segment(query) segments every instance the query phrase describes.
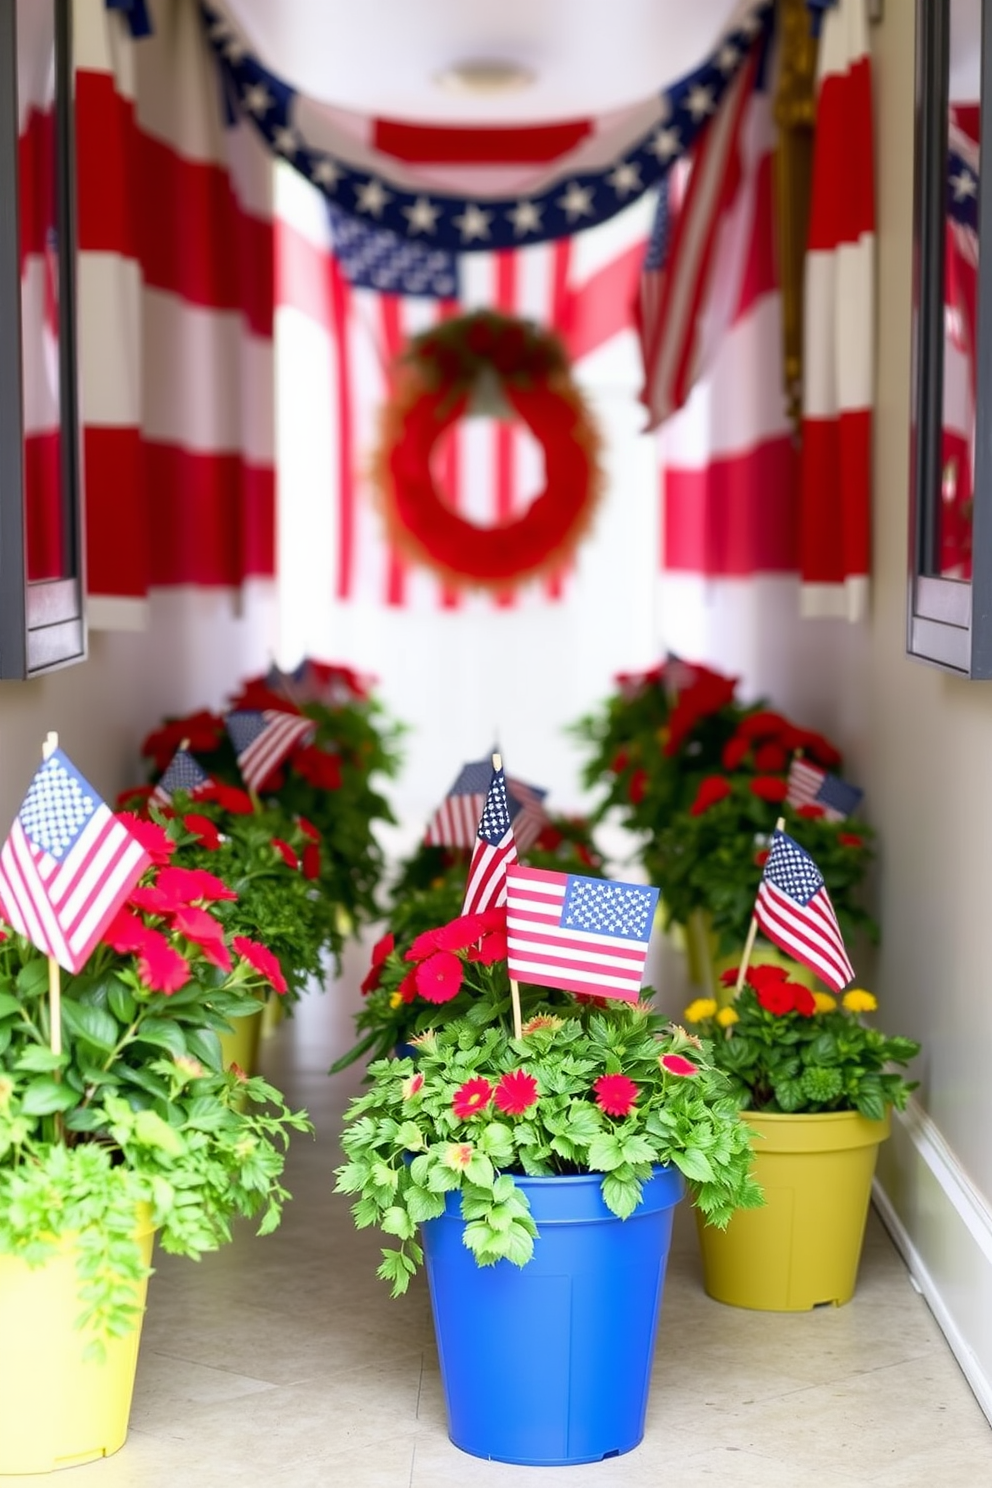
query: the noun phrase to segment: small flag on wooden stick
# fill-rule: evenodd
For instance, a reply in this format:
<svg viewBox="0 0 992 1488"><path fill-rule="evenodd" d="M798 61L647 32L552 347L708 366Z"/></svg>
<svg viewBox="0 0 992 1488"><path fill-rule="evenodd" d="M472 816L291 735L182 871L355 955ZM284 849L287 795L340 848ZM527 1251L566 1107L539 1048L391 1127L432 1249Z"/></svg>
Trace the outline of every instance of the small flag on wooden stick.
<svg viewBox="0 0 992 1488"><path fill-rule="evenodd" d="M854 980L854 971L846 951L841 930L821 872L809 854L785 832L776 827L756 900L754 919L771 941L786 953L811 969L835 992L841 991Z"/></svg>

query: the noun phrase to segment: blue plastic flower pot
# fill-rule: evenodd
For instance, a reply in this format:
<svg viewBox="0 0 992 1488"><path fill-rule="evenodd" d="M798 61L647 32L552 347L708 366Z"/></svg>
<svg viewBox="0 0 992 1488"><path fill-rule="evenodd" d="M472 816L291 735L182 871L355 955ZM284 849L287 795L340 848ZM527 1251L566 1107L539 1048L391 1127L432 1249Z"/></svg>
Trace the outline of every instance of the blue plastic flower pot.
<svg viewBox="0 0 992 1488"><path fill-rule="evenodd" d="M600 1174L555 1178L514 1178L526 1194L539 1231L532 1260L521 1269L505 1260L481 1269L464 1243L459 1193L448 1194L445 1214L421 1227L451 1439L456 1446L474 1456L522 1465L569 1465L601 1460L633 1450L643 1437L651 1368L674 1210L685 1189L680 1173L672 1167L657 1167L644 1186L641 1204L629 1219L621 1221L602 1202Z"/></svg>

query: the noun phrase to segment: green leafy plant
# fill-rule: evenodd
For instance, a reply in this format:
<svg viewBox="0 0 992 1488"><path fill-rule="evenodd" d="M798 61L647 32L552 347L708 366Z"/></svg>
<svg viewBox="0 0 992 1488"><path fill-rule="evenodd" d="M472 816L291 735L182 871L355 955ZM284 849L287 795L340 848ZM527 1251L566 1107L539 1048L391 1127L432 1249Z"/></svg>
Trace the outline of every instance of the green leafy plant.
<svg viewBox="0 0 992 1488"><path fill-rule="evenodd" d="M881 1120L890 1106L902 1110L916 1085L891 1065L906 1067L920 1051L919 1044L905 1037L888 1036L862 1021L862 1016L878 1009L874 995L862 989L851 989L838 999L826 992L814 992L789 980L786 968L759 964L748 968L745 985L732 1004L719 1008L715 999L699 998L686 1009L685 1017L707 1041L713 1061L731 1080L742 1108L767 1112L808 1113L856 1110L869 1119ZM727 971L726 982L736 981L737 971Z"/></svg>
<svg viewBox="0 0 992 1488"><path fill-rule="evenodd" d="M648 1005L548 996L545 989L522 987L522 1037L513 1037L506 961L495 953L504 937L496 912L464 917L420 937L403 958L393 950L384 963L391 978L411 979L420 996L434 1003L435 1027L416 1036L414 1057L378 1060L369 1068L370 1088L349 1106L342 1142L347 1161L337 1172L337 1191L358 1196L351 1212L358 1227L376 1225L398 1243L384 1250L379 1275L401 1294L423 1258L416 1226L441 1214L447 1192L460 1191L466 1242L480 1266L506 1259L523 1266L532 1254L537 1232L515 1175L601 1173L603 1201L620 1218L633 1213L653 1165L673 1163L683 1173L696 1203L710 1221L723 1226L736 1208L760 1204L761 1194L749 1175L750 1148L728 1080L708 1059L695 1038L656 1015ZM465 1011L450 1011L461 996Z"/></svg>
<svg viewBox="0 0 992 1488"><path fill-rule="evenodd" d="M146 1272L136 1234L138 1215L145 1211L163 1249L195 1257L228 1241L235 1216L260 1216L260 1233L274 1229L288 1196L281 1179L289 1132L311 1130L305 1113L290 1111L278 1091L265 1080L222 1068L220 1034L238 1018L255 1012L264 989L285 987L276 959L265 945L227 930L212 910L234 896L215 874L170 864L175 843L160 826L128 820L155 861L79 972L61 977L61 1052L53 1051L48 959L20 935L0 929L0 1250L39 1264L66 1235L78 1239L81 1319L97 1352L103 1339L127 1332L135 1322L132 1283Z"/></svg>

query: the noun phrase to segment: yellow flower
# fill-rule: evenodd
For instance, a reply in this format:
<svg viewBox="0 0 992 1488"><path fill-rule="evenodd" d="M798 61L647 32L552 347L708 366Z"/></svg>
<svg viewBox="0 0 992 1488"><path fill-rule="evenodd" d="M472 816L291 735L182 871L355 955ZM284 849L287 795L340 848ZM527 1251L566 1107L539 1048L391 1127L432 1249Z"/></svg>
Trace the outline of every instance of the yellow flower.
<svg viewBox="0 0 992 1488"><path fill-rule="evenodd" d="M403 999L401 994L398 989L391 994L389 1001L389 1005L391 1009L397 1008L402 1004Z"/></svg>
<svg viewBox="0 0 992 1488"><path fill-rule="evenodd" d="M735 1009L731 1006L727 1006L716 1012L716 1020L719 1025L724 1028L728 1028L739 1021L739 1016Z"/></svg>
<svg viewBox="0 0 992 1488"><path fill-rule="evenodd" d="M684 1011L684 1016L688 1022L697 1023L716 1016L717 1011L717 1004L715 999L709 998L696 998Z"/></svg>
<svg viewBox="0 0 992 1488"><path fill-rule="evenodd" d="M844 994L842 1001L845 1008L852 1012L871 1012L876 1010L878 1006L877 1000L873 994L863 989L855 988Z"/></svg>
<svg viewBox="0 0 992 1488"><path fill-rule="evenodd" d="M828 993L820 991L814 991L813 995L816 1013L828 1013L836 1010L837 1004L836 999Z"/></svg>

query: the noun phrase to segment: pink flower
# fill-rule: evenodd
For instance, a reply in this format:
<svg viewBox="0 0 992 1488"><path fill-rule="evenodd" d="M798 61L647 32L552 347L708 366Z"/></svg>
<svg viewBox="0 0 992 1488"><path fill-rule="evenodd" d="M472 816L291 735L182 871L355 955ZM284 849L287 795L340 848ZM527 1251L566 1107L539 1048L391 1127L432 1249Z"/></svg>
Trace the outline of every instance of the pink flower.
<svg viewBox="0 0 992 1488"><path fill-rule="evenodd" d="M480 1076L465 1082L455 1093L452 1100L452 1110L456 1118L465 1119L485 1108L493 1097L493 1087L487 1079Z"/></svg>
<svg viewBox="0 0 992 1488"><path fill-rule="evenodd" d="M680 1055L672 1053L659 1055L659 1063L662 1069L677 1076L690 1076L699 1073L699 1067L691 1061Z"/></svg>
<svg viewBox="0 0 992 1488"><path fill-rule="evenodd" d="M393 951L395 944L394 934L390 933L380 939L373 948L370 969L363 981L360 989L363 996L367 996L378 987L381 977L381 968L388 956Z"/></svg>
<svg viewBox="0 0 992 1488"><path fill-rule="evenodd" d="M638 1087L633 1080L622 1074L603 1074L593 1084L597 1104L605 1114L620 1117L628 1116L635 1103L638 1093Z"/></svg>
<svg viewBox="0 0 992 1488"><path fill-rule="evenodd" d="M208 817L199 813L190 813L183 818L183 826L197 838L200 845L210 851L218 850L221 845L221 835L215 823Z"/></svg>
<svg viewBox="0 0 992 1488"><path fill-rule="evenodd" d="M184 906L182 898L164 892L157 883L137 887L129 897L128 903L150 914L163 915L174 913Z"/></svg>
<svg viewBox="0 0 992 1488"><path fill-rule="evenodd" d="M234 951L252 966L255 971L268 982L279 995L287 992L287 984L276 957L267 947L247 937L235 936L232 943Z"/></svg>
<svg viewBox="0 0 992 1488"><path fill-rule="evenodd" d="M121 908L103 932L102 941L120 954L127 954L142 951L148 938L155 934L142 919L127 908Z"/></svg>
<svg viewBox="0 0 992 1488"><path fill-rule="evenodd" d="M189 869L178 867L167 867L160 872L155 882L156 887L184 903L189 904L199 900L216 901L235 901L238 895L219 878L203 869Z"/></svg>
<svg viewBox="0 0 992 1488"><path fill-rule="evenodd" d="M148 930L137 963L138 978L146 988L168 995L183 988L190 979L190 968L185 958L171 946L164 936L153 930Z"/></svg>
<svg viewBox="0 0 992 1488"><path fill-rule="evenodd" d="M173 929L190 941L199 945L206 959L226 971L231 970L232 962L225 940L224 927L210 914L201 908L186 906L175 912L172 923Z"/></svg>
<svg viewBox="0 0 992 1488"><path fill-rule="evenodd" d="M408 961L420 962L439 949L437 939L439 929L433 928L418 935L404 954L404 959Z"/></svg>
<svg viewBox="0 0 992 1488"><path fill-rule="evenodd" d="M538 1087L536 1079L526 1071L516 1070L502 1075L497 1085L495 1093L495 1104L500 1110L509 1115L517 1115L522 1114L535 1104L538 1098Z"/></svg>
<svg viewBox="0 0 992 1488"><path fill-rule="evenodd" d="M454 951L465 949L479 941L484 929L481 916L474 914L460 916L432 932L436 949Z"/></svg>
<svg viewBox="0 0 992 1488"><path fill-rule="evenodd" d="M467 960L487 965L506 959L508 950L506 932L501 930L492 932L484 936L479 946L471 948L468 952Z"/></svg>
<svg viewBox="0 0 992 1488"><path fill-rule="evenodd" d="M140 843L154 864L166 864L175 850L176 845L162 826L151 821L142 819L130 812L119 812L114 815Z"/></svg>
<svg viewBox="0 0 992 1488"><path fill-rule="evenodd" d="M463 962L453 952L441 950L428 957L417 966L415 976L417 992L427 1001L437 1004L445 1003L453 999L461 989L464 975Z"/></svg>

